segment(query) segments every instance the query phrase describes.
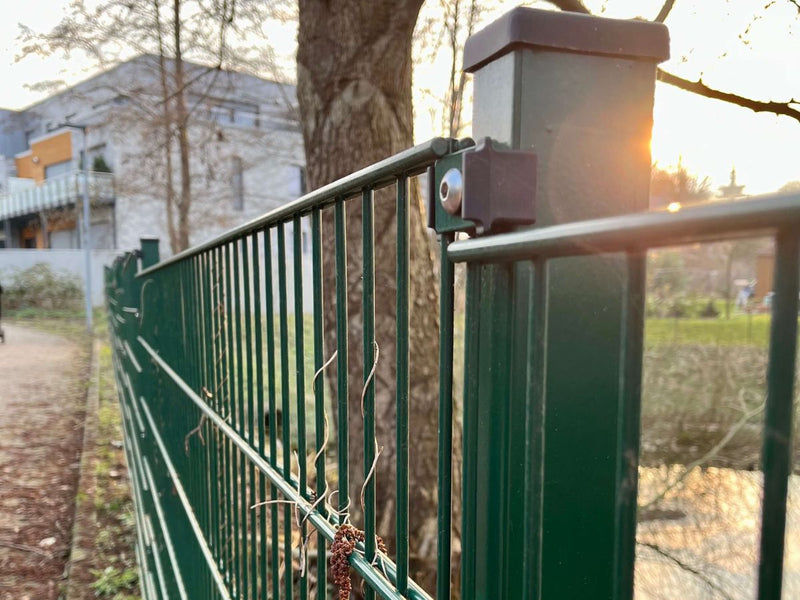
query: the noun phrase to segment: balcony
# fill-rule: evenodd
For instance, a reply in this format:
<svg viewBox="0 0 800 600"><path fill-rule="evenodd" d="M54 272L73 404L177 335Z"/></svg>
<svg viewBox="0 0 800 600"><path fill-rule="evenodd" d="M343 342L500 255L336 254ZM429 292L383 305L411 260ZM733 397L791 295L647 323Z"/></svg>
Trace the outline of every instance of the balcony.
<svg viewBox="0 0 800 600"><path fill-rule="evenodd" d="M0 194L0 220L12 218L70 206L79 202L83 196L83 172L74 171L70 173L48 179L38 185L29 180L15 179L12 191L6 194ZM88 172L88 194L91 204L113 201L114 197L114 181L112 173Z"/></svg>

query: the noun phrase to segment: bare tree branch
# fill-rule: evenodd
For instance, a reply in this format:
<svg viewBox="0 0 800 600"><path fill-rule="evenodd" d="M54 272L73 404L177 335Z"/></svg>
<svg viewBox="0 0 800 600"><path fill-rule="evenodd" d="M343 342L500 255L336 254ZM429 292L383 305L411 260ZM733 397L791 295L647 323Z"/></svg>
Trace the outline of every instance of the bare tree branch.
<svg viewBox="0 0 800 600"><path fill-rule="evenodd" d="M581 0L548 0L550 3L564 11L586 14L592 14L587 7L583 4Z"/></svg>
<svg viewBox="0 0 800 600"><path fill-rule="evenodd" d="M677 566L698 578L710 588L722 596L725 600L732 600L731 596L719 585L698 569L689 564L669 551L654 543L642 542L637 542L638 545L648 548Z"/></svg>
<svg viewBox="0 0 800 600"><path fill-rule="evenodd" d="M741 419L733 425L723 438L701 457L687 465L677 479L668 484L658 495L646 504L640 506L638 510L646 510L660 502L665 496L688 476L694 468L705 464L717 455L750 420L764 409L764 403L743 415Z"/></svg>
<svg viewBox="0 0 800 600"><path fill-rule="evenodd" d="M676 0L666 0L655 19L653 20L656 22L663 23L666 19L670 13L674 5Z"/></svg>
<svg viewBox="0 0 800 600"><path fill-rule="evenodd" d="M658 80L692 93L705 97L718 100L749 109L755 112L767 112L790 117L800 122L800 110L792 108L793 101L787 102L761 101L748 98L732 93L720 91L709 87L700 79L695 82L685 79L665 71L659 67L657 74ZM551 4L565 11L587 14L592 14L580 0L549 0ZM654 21L663 22L673 7L676 0L666 0ZM800 0L787 0L796 6L800 13Z"/></svg>
<svg viewBox="0 0 800 600"><path fill-rule="evenodd" d="M674 75L659 68L657 74L657 80L704 97L719 100L758 112L767 112L790 117L800 122L800 110L791 107L792 102L759 101L728 92L719 91L709 87L700 79L695 82Z"/></svg>

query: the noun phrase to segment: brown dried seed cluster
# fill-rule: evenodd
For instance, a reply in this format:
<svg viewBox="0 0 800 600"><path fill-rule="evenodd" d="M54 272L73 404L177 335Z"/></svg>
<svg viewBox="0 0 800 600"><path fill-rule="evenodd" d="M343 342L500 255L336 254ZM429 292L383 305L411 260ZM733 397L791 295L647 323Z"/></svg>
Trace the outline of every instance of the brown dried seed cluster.
<svg viewBox="0 0 800 600"><path fill-rule="evenodd" d="M331 547L331 556L330 563L333 580L339 591L339 600L349 600L352 587L350 572L349 557L356 548L356 544L365 540L364 532L348 524L339 527ZM387 550L382 539L377 536L377 545L379 550L385 554Z"/></svg>

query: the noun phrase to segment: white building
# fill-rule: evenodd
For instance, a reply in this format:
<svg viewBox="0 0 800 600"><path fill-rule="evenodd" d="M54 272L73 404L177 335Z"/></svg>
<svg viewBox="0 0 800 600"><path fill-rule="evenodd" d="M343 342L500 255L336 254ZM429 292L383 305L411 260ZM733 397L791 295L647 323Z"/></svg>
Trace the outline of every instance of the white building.
<svg viewBox="0 0 800 600"><path fill-rule="evenodd" d="M0 110L0 248L79 248L82 186L81 161L84 145L87 149L91 214L91 245L98 249L136 249L142 236L160 237L163 257L170 254L166 207L165 133L157 56L142 55L20 111ZM294 86L268 81L249 75L185 63L186 101L190 113L188 137L191 148L191 177L190 244L199 243L301 195L305 190L303 145L298 123ZM180 194L178 143L172 141L172 172L176 195Z"/></svg>

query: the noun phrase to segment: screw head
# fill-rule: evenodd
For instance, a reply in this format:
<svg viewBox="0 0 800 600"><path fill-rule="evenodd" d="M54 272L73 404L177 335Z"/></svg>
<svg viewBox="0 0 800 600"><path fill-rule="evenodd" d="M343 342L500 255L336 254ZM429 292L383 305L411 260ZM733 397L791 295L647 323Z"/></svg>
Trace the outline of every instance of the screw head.
<svg viewBox="0 0 800 600"><path fill-rule="evenodd" d="M460 171L456 168L450 168L444 175L441 181L439 191L440 201L444 209L448 214L453 215L457 214L460 210L463 193L463 178Z"/></svg>

